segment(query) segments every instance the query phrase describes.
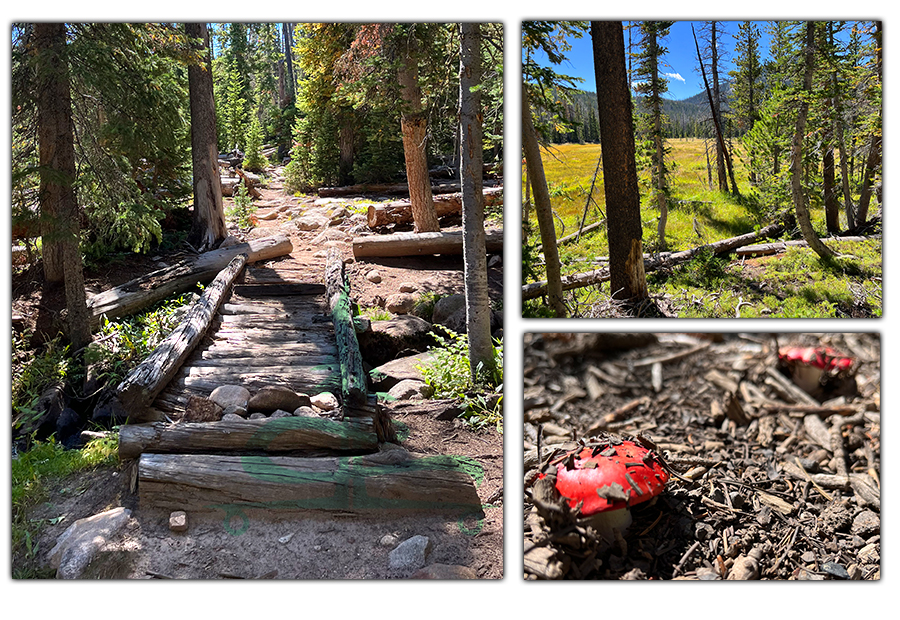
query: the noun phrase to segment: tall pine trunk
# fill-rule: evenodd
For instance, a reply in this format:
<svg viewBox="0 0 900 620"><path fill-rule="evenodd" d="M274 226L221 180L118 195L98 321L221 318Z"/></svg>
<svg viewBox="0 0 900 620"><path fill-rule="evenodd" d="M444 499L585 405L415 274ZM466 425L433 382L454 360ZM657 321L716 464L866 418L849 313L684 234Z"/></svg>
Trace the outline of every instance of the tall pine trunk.
<svg viewBox="0 0 900 620"><path fill-rule="evenodd" d="M591 22L591 29L596 83L603 86L597 89L603 171L610 259L610 277L612 296L617 299L639 301L649 296L645 277L642 244L642 229L640 217L640 198L638 185L631 100L626 71L623 30L621 22L605 22Z"/></svg>
<svg viewBox="0 0 900 620"><path fill-rule="evenodd" d="M812 226L805 193L802 187L801 179L803 163L803 145L809 106L808 96L812 93L812 79L814 67L815 45L815 23L809 20L806 24L806 31L804 55L804 67L803 88L799 113L797 118L791 151L791 181L792 195L796 216L804 239L812 250L816 252L821 258L828 258L835 255L819 238Z"/></svg>
<svg viewBox="0 0 900 620"><path fill-rule="evenodd" d="M477 383L490 379L494 371L493 345L491 340L490 323L491 313L488 288L484 222L482 121L480 88L481 80L481 46L480 25L463 22L460 26L460 84L459 88L460 114L460 175L462 210L464 234L463 241L464 273L466 300L466 321L469 350L469 362L473 381Z"/></svg>
<svg viewBox="0 0 900 620"><path fill-rule="evenodd" d="M403 102L403 109L401 115L401 128L405 161L412 213L416 232L430 232L439 231L440 227L434 205L428 169L426 144L427 134L427 119L422 104L421 90L418 81L417 49L414 37L410 35L401 47L401 62L398 74Z"/></svg>
<svg viewBox="0 0 900 620"><path fill-rule="evenodd" d="M36 55L38 141L39 145L40 180L39 198L48 233L43 235L42 247L62 264L52 264L47 281L64 280L67 314L66 321L67 335L74 350L80 349L91 341L90 320L86 305L79 237L79 217L74 186L76 172L68 61L66 57L66 29L64 23L36 23L34 42ZM45 275L47 267L47 259L45 254Z"/></svg>
<svg viewBox="0 0 900 620"><path fill-rule="evenodd" d="M202 252L214 248L227 234L218 164L217 131L209 46L209 36L205 23L185 23L185 30L201 60L199 64L191 64L188 69L191 121L191 136L194 200L192 227L189 238L194 247Z"/></svg>

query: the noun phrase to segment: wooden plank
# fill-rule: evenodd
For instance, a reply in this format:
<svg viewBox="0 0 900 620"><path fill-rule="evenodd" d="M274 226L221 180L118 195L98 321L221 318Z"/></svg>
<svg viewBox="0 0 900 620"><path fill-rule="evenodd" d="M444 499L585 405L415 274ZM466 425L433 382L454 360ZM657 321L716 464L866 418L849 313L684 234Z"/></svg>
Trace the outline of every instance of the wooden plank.
<svg viewBox="0 0 900 620"><path fill-rule="evenodd" d="M224 296L236 277L247 261L247 256L243 254L234 258L206 289L198 301L194 303L182 321L159 346L116 387L115 398L133 421L140 420L144 411L178 371L185 360L204 335Z"/></svg>
<svg viewBox="0 0 900 620"><path fill-rule="evenodd" d="M311 458L276 456L142 454L137 468L141 507L202 513L224 512L227 516L273 518L300 513L338 514L368 516L400 515L433 512L450 515L484 515L472 478L479 475L477 462L456 457L407 455L401 462L389 452L362 456Z"/></svg>
<svg viewBox="0 0 900 620"><path fill-rule="evenodd" d="M221 374L216 376L209 375L191 376L179 378L173 381L178 387L191 390L204 395L208 395L217 387L224 384L241 384L253 393L264 387L272 385L284 385L299 393L314 394L325 392L338 393L341 388L340 376L336 370L331 374L310 376L305 373L303 377L293 376L273 376L269 374L245 373L238 375Z"/></svg>
<svg viewBox="0 0 900 620"><path fill-rule="evenodd" d="M303 282L283 282L285 283L259 284L243 284L235 286L235 293L246 298L292 296L321 295L325 293L325 288L324 284Z"/></svg>
<svg viewBox="0 0 900 620"><path fill-rule="evenodd" d="M331 313L340 364L343 402L347 404L360 404L366 401L368 392L367 381L367 374L364 369L353 320L351 301L349 297L349 285L344 276L344 266L341 251L333 247L327 251L325 279L328 291L328 303Z"/></svg>
<svg viewBox="0 0 900 620"><path fill-rule="evenodd" d="M245 356L241 357L233 356L217 355L213 352L206 352L201 353L200 360L191 363L191 368L201 365L205 367L224 367L245 368L249 369L257 367L274 368L290 368L296 373L298 369L324 365L335 366L340 363L337 354L276 355L272 356L258 357Z"/></svg>
<svg viewBox="0 0 900 620"><path fill-rule="evenodd" d="M275 453L312 456L343 453L362 454L377 451L378 440L370 420L351 420L340 422L324 418L302 417L285 417L270 419L169 424L159 423L144 425L125 425L119 430L119 459L137 458L143 453L176 453L189 454L218 453L240 454Z"/></svg>

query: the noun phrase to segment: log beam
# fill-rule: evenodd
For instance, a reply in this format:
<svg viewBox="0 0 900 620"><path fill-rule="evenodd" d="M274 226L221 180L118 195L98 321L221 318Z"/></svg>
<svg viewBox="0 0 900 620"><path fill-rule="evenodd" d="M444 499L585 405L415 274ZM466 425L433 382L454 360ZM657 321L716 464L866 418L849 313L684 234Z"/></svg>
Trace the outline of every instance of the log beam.
<svg viewBox="0 0 900 620"><path fill-rule="evenodd" d="M397 233L390 235L384 235L354 238L352 242L354 256L358 258L363 257L394 257L437 254L448 255L461 255L463 250L463 231L458 231L440 232L416 233ZM485 231L486 237L486 249L488 253L503 252L503 229L491 229Z"/></svg>
<svg viewBox="0 0 900 620"><path fill-rule="evenodd" d="M187 357L202 338L229 289L247 262L247 254L242 254L233 258L206 289L198 301L194 303L182 321L156 349L120 383L116 390L115 398L132 420L140 419L141 415L174 376Z"/></svg>
<svg viewBox="0 0 900 620"><path fill-rule="evenodd" d="M333 321L341 369L342 394L347 405L360 405L366 402L368 393L366 376L353 322L353 317L349 291L349 284L344 276L344 263L340 250L332 247L328 251L326 259L326 292Z"/></svg>
<svg viewBox="0 0 900 620"><path fill-rule="evenodd" d="M370 228L375 228L392 224L413 223L411 203L408 199L389 203L369 205L367 212L367 223ZM444 194L433 196L436 213L439 218L450 215L459 215L461 211L461 193ZM483 189L483 194L486 206L503 205L503 187Z"/></svg>

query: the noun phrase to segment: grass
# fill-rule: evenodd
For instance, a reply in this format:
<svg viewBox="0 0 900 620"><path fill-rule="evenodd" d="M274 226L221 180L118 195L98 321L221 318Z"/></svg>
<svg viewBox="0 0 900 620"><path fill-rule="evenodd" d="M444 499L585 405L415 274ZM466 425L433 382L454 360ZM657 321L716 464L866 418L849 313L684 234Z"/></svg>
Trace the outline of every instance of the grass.
<svg viewBox="0 0 900 620"><path fill-rule="evenodd" d="M792 317L881 316L881 260L880 241L853 244L829 242L838 252L856 256L823 262L809 249L792 249L785 254L750 261L751 267L704 255L667 273L647 274L651 296L669 296L680 317L735 317L740 304L740 317ZM734 157L741 198L709 188L704 141L697 139L669 140L674 171L670 180L671 190L665 239L667 250L678 251L751 232L766 223L759 215L762 209L747 197L751 192L740 157ZM563 144L553 146L542 155L559 237L577 231L584 213L592 178L600 155L599 144ZM578 243L559 247L563 275L598 269L597 257L608 256L608 241L605 226L584 236ZM659 250L657 234L658 209L649 204L646 173L639 172L642 197L641 216L645 252ZM606 210L601 167L594 189L585 224L601 219ZM603 296L596 287L569 292L572 307L593 307ZM545 279L544 266L532 264L522 266L527 281ZM824 210L814 204L811 215L814 228L824 237ZM539 316L543 311L539 303L525 304L526 316ZM539 244L538 226L532 214L530 226ZM701 235L694 229L695 218Z"/></svg>
<svg viewBox="0 0 900 620"><path fill-rule="evenodd" d="M92 440L81 450L67 450L52 440L33 443L30 449L17 455L11 462L12 525L11 530L12 558L19 561L13 561L13 577L19 579L53 576L38 567L39 545L37 541L42 528L63 519L65 514L50 521L28 518L29 510L49 499L48 488L51 482L65 478L75 473L92 469L101 466L111 466L117 462L117 436L111 435L106 437Z"/></svg>

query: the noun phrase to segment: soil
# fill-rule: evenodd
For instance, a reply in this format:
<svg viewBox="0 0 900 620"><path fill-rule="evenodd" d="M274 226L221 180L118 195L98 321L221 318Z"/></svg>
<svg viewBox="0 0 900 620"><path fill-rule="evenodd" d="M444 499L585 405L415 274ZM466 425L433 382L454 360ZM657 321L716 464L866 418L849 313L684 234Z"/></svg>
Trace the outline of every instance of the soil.
<svg viewBox="0 0 900 620"><path fill-rule="evenodd" d="M880 406L880 344L878 334L726 334L534 334L526 334L524 345L525 491L523 510L526 579L699 580L736 579L789 580L880 580L880 494L881 461ZM602 443L639 435L649 442L674 472L661 496L632 507L633 525L606 540L538 475L554 473L579 438L598 437ZM854 376L829 376L810 396L799 392L781 371L776 351L786 345L828 346L854 358ZM537 460L539 437L544 467Z"/></svg>
<svg viewBox="0 0 900 620"><path fill-rule="evenodd" d="M407 578L416 572L412 569L399 571L389 568L388 555L399 543L415 535L429 536L432 546L425 563L468 567L478 578L497 579L503 576L503 437L493 428L474 430L458 420L441 421L427 415L404 414L392 417L409 428L409 435L402 446L415 453L469 456L484 468L477 490L484 509L484 519L459 521L431 515L379 518L296 518L272 513L271 518L257 517L241 535L220 517L189 517L190 527L186 533L174 533L167 528L169 515L141 507L133 484L137 466L131 461L82 473L55 483L49 494L50 500L32 509L27 518L46 523L37 540L39 558L53 547L57 537L76 520L120 505L133 510L128 526L105 549L102 560L89 576L105 578L137 578L211 579L220 578L337 579ZM413 283L419 291L433 291L441 295L464 292L462 258L418 257L410 259L375 259L348 263L351 293L362 308L380 305L404 283ZM288 233L294 246L293 259L309 260L325 246L314 241L321 231L300 231L290 221L290 208L313 205L315 196L293 196L282 190L277 169L269 186L263 189L255 227L248 230L229 229L240 240ZM23 317L19 328L30 334L55 333L56 318L65 305L62 288L40 286L40 264L13 273L13 312ZM173 254L147 256L129 255L98 268L86 268L85 278L89 293L104 290L188 255L186 250ZM491 299L502 300L502 264L490 268ZM383 276L377 285L364 276L374 268ZM338 241L346 257L353 255L348 241ZM25 560L13 557L13 566ZM232 199L225 198L227 211Z"/></svg>

